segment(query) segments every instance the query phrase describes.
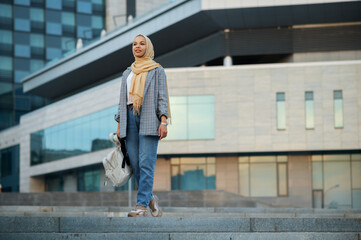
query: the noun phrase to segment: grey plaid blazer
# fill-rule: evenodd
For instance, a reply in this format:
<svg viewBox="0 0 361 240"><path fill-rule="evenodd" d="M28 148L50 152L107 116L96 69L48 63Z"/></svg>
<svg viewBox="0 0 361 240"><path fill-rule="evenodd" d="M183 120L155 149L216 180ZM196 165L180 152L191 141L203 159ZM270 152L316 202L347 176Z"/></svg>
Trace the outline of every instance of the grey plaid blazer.
<svg viewBox="0 0 361 240"><path fill-rule="evenodd" d="M150 71L149 70L145 83L143 101L140 113L140 124L139 135L158 135L158 130L160 123L160 116L165 115L168 119L168 105L167 96L166 77L164 69L162 67L158 67ZM115 116L115 120L120 123L120 138L126 137L127 121L127 78L131 72L131 68L129 66L123 73L121 84L119 105L118 108L118 112Z"/></svg>

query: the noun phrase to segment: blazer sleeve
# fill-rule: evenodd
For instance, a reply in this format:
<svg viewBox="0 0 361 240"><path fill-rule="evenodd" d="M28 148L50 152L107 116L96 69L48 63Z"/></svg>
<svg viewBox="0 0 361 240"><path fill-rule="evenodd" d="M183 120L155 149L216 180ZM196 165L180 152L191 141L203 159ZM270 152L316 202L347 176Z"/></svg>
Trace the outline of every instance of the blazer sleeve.
<svg viewBox="0 0 361 240"><path fill-rule="evenodd" d="M168 93L167 88L166 75L164 69L165 68L160 67L158 73L158 95L157 112L157 116L160 121L161 119L162 114L163 115L167 118L168 118Z"/></svg>

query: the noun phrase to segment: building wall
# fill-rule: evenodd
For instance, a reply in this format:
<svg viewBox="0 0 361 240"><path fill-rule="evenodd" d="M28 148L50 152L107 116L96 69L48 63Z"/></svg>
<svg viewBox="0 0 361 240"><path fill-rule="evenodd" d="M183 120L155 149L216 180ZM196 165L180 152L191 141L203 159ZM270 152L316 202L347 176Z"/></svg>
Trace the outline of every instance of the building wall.
<svg viewBox="0 0 361 240"><path fill-rule="evenodd" d="M224 67L166 69L170 96L202 95L214 94L215 104L215 139L207 140L169 141L162 141L159 145L159 154L187 154L297 151L361 149L361 127L361 61L341 61L337 62L327 62L272 64ZM21 134L20 153L20 191L25 192L31 191L30 177L100 163L108 149L34 166L30 166L30 133L38 131L118 104L120 78L119 78L65 99L23 116L18 130ZM333 90L343 90L344 128L335 130L333 120ZM315 128L311 130L306 130L304 120L304 99L305 91L314 91L315 121ZM286 98L286 130L279 131L276 127L276 92L285 92ZM9 130L0 133L0 139L4 147L13 137ZM218 179L217 186L232 192L237 191L228 187ZM162 190L170 187L161 185ZM116 129L116 122L114 122L114 132ZM172 131L171 125L168 131Z"/></svg>
<svg viewBox="0 0 361 240"><path fill-rule="evenodd" d="M154 191L170 191L171 189L171 180L170 182L171 176L170 161L165 159L166 158L158 158L156 162L154 180L154 188L153 186Z"/></svg>

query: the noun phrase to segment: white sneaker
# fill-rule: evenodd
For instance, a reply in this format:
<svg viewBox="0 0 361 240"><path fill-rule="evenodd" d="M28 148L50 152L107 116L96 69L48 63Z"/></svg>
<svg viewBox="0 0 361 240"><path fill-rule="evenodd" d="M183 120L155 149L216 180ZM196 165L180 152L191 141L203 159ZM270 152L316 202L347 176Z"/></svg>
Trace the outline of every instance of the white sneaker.
<svg viewBox="0 0 361 240"><path fill-rule="evenodd" d="M162 215L162 211L159 206L159 200L157 196L155 195L153 195L153 199L151 200L149 204L149 208L151 209L151 215L154 217L161 217Z"/></svg>
<svg viewBox="0 0 361 240"><path fill-rule="evenodd" d="M148 215L147 208L143 206L139 205L136 205L136 208L128 213L128 217L147 217Z"/></svg>

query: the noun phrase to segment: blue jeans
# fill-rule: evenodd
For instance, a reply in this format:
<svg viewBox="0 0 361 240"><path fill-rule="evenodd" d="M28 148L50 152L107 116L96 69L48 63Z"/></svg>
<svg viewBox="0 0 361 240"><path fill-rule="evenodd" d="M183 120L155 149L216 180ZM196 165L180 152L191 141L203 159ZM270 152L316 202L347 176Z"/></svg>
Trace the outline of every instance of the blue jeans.
<svg viewBox="0 0 361 240"><path fill-rule="evenodd" d="M140 117L141 116L135 115L128 105L127 122L126 143L128 155L130 160L130 163L136 183L138 187L137 198L137 205L148 206L153 197L152 191L153 187L155 165L157 157L157 150L159 138L158 136L151 136L139 135Z"/></svg>

